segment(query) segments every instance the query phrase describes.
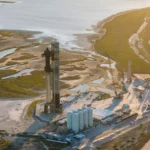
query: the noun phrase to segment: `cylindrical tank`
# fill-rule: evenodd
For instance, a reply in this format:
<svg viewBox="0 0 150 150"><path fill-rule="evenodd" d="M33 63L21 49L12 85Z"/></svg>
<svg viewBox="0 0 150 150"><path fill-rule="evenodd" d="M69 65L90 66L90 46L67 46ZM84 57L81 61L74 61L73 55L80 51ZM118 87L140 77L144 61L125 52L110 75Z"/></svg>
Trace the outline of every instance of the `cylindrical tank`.
<svg viewBox="0 0 150 150"><path fill-rule="evenodd" d="M67 115L67 129L72 129L72 115L73 113L72 112L68 112Z"/></svg>
<svg viewBox="0 0 150 150"><path fill-rule="evenodd" d="M84 128L84 121L83 112L81 108L79 111L78 109L79 119L79 128L81 132Z"/></svg>
<svg viewBox="0 0 150 150"><path fill-rule="evenodd" d="M79 112L76 110L71 111L74 113L75 113Z"/></svg>
<svg viewBox="0 0 150 150"><path fill-rule="evenodd" d="M83 110L87 108L86 106L83 106L82 109Z"/></svg>
<svg viewBox="0 0 150 150"><path fill-rule="evenodd" d="M73 113L72 118L72 130L76 133L80 132L79 131L79 114L77 113Z"/></svg>
<svg viewBox="0 0 150 150"><path fill-rule="evenodd" d="M85 108L83 111L84 123L84 127L87 128L88 126L88 110Z"/></svg>
<svg viewBox="0 0 150 150"><path fill-rule="evenodd" d="M89 108L88 109L88 120L89 122L88 123L90 127L93 126L93 109Z"/></svg>

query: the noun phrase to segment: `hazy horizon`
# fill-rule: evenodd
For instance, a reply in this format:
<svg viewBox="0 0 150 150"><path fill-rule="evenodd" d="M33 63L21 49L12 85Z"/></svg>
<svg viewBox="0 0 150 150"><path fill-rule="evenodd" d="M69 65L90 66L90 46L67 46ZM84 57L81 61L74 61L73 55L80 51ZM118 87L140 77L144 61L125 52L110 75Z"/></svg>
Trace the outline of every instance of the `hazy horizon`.
<svg viewBox="0 0 150 150"><path fill-rule="evenodd" d="M41 31L53 37L56 37L61 43L61 44L65 45L69 47L75 46L68 42L73 40L72 34L81 33L87 33L86 29L91 28L91 25L95 25L101 20L115 13L136 8L140 8L150 6L150 1L148 0L119 0L75 0L77 1L69 0L42 0L44 1L36 0L21 0L15 4L10 4L0 5L0 16L1 20L0 25L0 29L17 29L22 30Z"/></svg>

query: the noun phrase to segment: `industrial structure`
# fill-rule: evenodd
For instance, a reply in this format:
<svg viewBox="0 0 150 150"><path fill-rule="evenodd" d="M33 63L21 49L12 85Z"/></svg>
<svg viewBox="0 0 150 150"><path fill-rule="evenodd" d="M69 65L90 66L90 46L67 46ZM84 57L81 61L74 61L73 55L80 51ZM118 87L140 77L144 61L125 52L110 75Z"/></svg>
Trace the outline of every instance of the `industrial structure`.
<svg viewBox="0 0 150 150"><path fill-rule="evenodd" d="M51 45L51 49L47 48L42 55L44 58L45 56L45 63L46 81L46 102L44 106L44 112L46 113L54 111L56 109L60 108L60 79L59 68L59 43L57 42L52 42Z"/></svg>
<svg viewBox="0 0 150 150"><path fill-rule="evenodd" d="M93 125L93 109L89 107L82 107L82 109L75 110L71 112L68 112L67 115L67 128L68 130L72 130L76 133L78 133L78 132L83 130L84 129L89 128L87 127L92 127Z"/></svg>
<svg viewBox="0 0 150 150"><path fill-rule="evenodd" d="M128 61L128 69L127 76L127 80L130 84L132 82L132 78L131 67L131 61Z"/></svg>

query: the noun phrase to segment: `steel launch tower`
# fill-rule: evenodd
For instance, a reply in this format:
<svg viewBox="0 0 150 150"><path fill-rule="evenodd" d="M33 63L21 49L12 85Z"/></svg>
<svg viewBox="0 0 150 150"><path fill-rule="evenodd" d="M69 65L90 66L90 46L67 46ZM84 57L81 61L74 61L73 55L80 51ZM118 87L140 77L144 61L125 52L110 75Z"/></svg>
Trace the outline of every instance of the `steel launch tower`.
<svg viewBox="0 0 150 150"><path fill-rule="evenodd" d="M52 78L53 84L51 85L53 85L52 89L53 93L53 99L55 104L55 108L59 108L60 106L60 74L59 69L60 71L59 66L60 66L59 53L59 43L57 42L52 42L51 45L51 51L53 55L52 60L52 69L53 67Z"/></svg>
<svg viewBox="0 0 150 150"><path fill-rule="evenodd" d="M52 42L51 45L51 49L47 48L42 55L43 56L45 57L45 63L46 81L46 102L44 106L44 112L46 113L54 111L56 109L60 108L60 81L59 64L60 66L59 59L59 43L57 42Z"/></svg>

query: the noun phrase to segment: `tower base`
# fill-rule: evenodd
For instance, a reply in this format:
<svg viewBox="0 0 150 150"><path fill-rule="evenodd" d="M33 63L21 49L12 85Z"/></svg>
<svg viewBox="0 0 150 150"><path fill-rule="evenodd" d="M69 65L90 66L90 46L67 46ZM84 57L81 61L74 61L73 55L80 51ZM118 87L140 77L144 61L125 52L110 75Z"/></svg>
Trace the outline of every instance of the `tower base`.
<svg viewBox="0 0 150 150"><path fill-rule="evenodd" d="M50 113L55 111L55 104L53 104L45 103L44 106L44 113L47 113L45 114Z"/></svg>
<svg viewBox="0 0 150 150"><path fill-rule="evenodd" d="M46 103L44 106L44 113L46 113L47 115L49 108L48 110L49 105Z"/></svg>

